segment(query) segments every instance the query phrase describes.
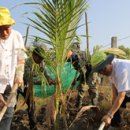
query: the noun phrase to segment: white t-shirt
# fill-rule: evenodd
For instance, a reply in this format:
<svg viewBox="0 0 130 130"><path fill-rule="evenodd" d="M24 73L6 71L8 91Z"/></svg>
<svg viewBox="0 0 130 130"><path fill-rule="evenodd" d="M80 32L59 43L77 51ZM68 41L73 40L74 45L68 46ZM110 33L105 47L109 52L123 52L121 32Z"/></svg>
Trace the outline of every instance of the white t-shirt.
<svg viewBox="0 0 130 130"><path fill-rule="evenodd" d="M26 56L24 50L23 52L24 48L24 44L22 36L20 33L14 30L13 29L8 39L6 40L4 40L0 39L0 93L4 93L4 91L6 87L7 84L10 84L12 88L13 85L15 74L17 63L17 61L21 59L25 59Z"/></svg>
<svg viewBox="0 0 130 130"><path fill-rule="evenodd" d="M117 59L115 58L112 63L113 65L113 70L111 75L112 83L114 83L116 87L118 92L124 92L122 91L128 92L125 94L129 95L130 93L130 60Z"/></svg>

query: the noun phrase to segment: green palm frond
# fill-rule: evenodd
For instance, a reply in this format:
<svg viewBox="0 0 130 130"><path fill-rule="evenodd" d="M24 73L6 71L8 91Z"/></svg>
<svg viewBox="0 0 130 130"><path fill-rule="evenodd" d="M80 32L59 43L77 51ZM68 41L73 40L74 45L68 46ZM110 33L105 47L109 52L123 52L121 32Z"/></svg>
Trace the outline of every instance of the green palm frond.
<svg viewBox="0 0 130 130"><path fill-rule="evenodd" d="M55 96L56 101L56 105L57 111L59 106L59 101L62 96L61 97L62 89L62 73L65 62L67 52L68 52L71 47L72 42L73 44L74 39L77 35L76 34L76 30L80 27L79 23L83 14L86 10L88 6L86 0L38 0L35 2L29 2L24 4L32 5L36 7L36 11L31 13L34 14L35 18L28 18L31 22L31 26L40 32L41 36L36 36L37 38L45 44L51 45L54 51L54 53L46 52L41 54L44 58L46 64L51 67L53 72L55 76L56 83L55 88L55 92L56 98ZM50 58L54 55L55 55L55 61Z"/></svg>
<svg viewBox="0 0 130 130"><path fill-rule="evenodd" d="M56 59L58 63L63 63L63 59L65 59L66 52L67 52L71 44L73 39L76 35L76 31L78 27L78 24L84 11L86 10L87 6L86 0L44 0L40 0L39 2L31 3L29 4L36 4L37 10L39 11L35 12L31 12L35 15L36 19L33 19L29 18L31 21L33 25L32 26L41 33L43 34L43 37L41 38L43 41L47 41L45 40L51 41L46 43L48 43L52 45L56 52ZM46 39L44 37L48 37Z"/></svg>

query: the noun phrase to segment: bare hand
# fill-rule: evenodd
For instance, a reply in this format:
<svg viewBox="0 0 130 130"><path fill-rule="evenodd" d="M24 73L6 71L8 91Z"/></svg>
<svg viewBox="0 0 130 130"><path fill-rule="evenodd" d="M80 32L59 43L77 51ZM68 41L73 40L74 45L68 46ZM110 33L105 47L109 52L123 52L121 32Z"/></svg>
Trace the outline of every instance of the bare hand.
<svg viewBox="0 0 130 130"><path fill-rule="evenodd" d="M17 76L16 75L15 80L14 82L18 84L18 85L22 85L23 83L23 78L21 77Z"/></svg>
<svg viewBox="0 0 130 130"><path fill-rule="evenodd" d="M102 118L102 122L105 122L106 126L110 125L111 124L111 120L110 116L106 115Z"/></svg>
<svg viewBox="0 0 130 130"><path fill-rule="evenodd" d="M6 104L6 102L1 94L0 95L0 112L2 109Z"/></svg>

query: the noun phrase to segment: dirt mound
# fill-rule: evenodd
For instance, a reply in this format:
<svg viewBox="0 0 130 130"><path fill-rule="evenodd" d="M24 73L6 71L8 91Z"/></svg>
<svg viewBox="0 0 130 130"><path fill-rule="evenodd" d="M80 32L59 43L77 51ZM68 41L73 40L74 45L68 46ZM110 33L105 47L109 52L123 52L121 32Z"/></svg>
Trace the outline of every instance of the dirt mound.
<svg viewBox="0 0 130 130"><path fill-rule="evenodd" d="M11 130L29 130L29 121L27 111L23 110L18 110L20 111L15 112L12 123Z"/></svg>
<svg viewBox="0 0 130 130"><path fill-rule="evenodd" d="M63 116L61 114L59 121L60 121L59 123L60 125L58 126L62 129L60 130L66 130L66 124L68 128L69 126L69 130L79 130L79 128L82 128L84 130L94 130L95 127L96 129L99 125L102 115L98 109L98 111L94 109L90 109L83 112L78 118L76 117L78 113L81 109L78 109L74 107L75 101L75 97L71 99L70 100L70 104L68 104L68 108L70 108L67 111L66 123ZM12 123L12 125L11 130L30 130L29 123L28 113L27 110L19 110L15 112L14 117ZM46 120L46 116L45 116L47 111L46 109L46 105L43 105L37 113L36 115L37 123L35 130L54 130L54 128L53 124L47 124ZM89 99L88 101L88 97L84 97L83 101L84 106L87 105L88 105Z"/></svg>

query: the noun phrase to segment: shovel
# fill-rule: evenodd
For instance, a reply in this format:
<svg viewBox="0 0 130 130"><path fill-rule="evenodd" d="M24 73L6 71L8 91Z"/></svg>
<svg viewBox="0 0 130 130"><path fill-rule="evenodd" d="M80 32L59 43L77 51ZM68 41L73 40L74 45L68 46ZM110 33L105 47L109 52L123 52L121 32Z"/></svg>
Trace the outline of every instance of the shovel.
<svg viewBox="0 0 130 130"><path fill-rule="evenodd" d="M103 130L105 126L105 122L103 122L99 125L101 126L97 129L99 130Z"/></svg>
<svg viewBox="0 0 130 130"><path fill-rule="evenodd" d="M5 105L4 106L0 112L0 121L1 121L6 111L8 106L12 99L14 95L14 94L16 91L18 87L18 84L14 84L14 86L12 88L11 93L7 101L7 104Z"/></svg>

